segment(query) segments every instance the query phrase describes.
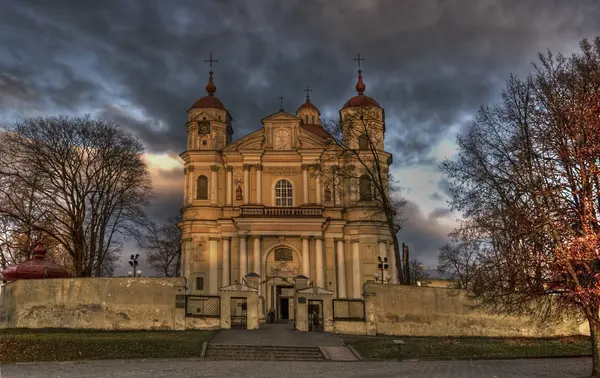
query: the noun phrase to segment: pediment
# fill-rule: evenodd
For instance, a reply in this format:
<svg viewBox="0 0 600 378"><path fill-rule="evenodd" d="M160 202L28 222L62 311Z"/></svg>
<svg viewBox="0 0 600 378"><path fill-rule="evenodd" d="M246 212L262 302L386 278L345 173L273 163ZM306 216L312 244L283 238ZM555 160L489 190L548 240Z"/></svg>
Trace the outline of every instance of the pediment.
<svg viewBox="0 0 600 378"><path fill-rule="evenodd" d="M297 294L311 294L330 295L334 295L334 292L321 287L313 286L314 287L310 287L303 289L297 291Z"/></svg>
<svg viewBox="0 0 600 378"><path fill-rule="evenodd" d="M255 131L226 146L223 151L232 151L239 150L254 149L259 150L263 148L264 136L264 129L262 128Z"/></svg>
<svg viewBox="0 0 600 378"><path fill-rule="evenodd" d="M260 121L264 124L265 122L269 122L296 121L300 123L301 119L289 113L280 111L280 112L275 113L264 118Z"/></svg>
<svg viewBox="0 0 600 378"><path fill-rule="evenodd" d="M221 292L258 292L258 289L252 288L246 285L237 283L239 284L237 284L231 285L219 288L218 290Z"/></svg>
<svg viewBox="0 0 600 378"><path fill-rule="evenodd" d="M206 121L217 121L217 118L204 111L202 111L193 117L190 121L191 122L196 122L205 120Z"/></svg>
<svg viewBox="0 0 600 378"><path fill-rule="evenodd" d="M323 139L309 131L305 130L306 129L301 129L300 136L300 145L304 148L324 148L325 146Z"/></svg>

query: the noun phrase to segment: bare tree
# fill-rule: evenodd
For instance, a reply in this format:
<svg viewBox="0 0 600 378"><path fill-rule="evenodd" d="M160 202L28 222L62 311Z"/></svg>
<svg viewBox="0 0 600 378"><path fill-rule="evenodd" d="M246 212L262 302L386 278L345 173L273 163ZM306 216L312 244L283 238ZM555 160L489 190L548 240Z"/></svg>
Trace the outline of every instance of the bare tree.
<svg viewBox="0 0 600 378"><path fill-rule="evenodd" d="M180 276L181 250L181 231L178 225L181 217L172 217L164 224L159 226L154 222L148 225L146 234L139 240L139 245L146 253L148 263L156 270L168 277L176 276Z"/></svg>
<svg viewBox="0 0 600 378"><path fill-rule="evenodd" d="M144 148L140 142L110 121L93 119L89 117L72 117L63 116L28 119L15 124L3 135L0 147L0 182L10 182L13 187L25 188L34 195L29 205L35 218L25 213L22 204L22 194L11 189L11 185L0 188L0 214L37 232L42 233L57 243L71 258L75 276L98 276L111 274L125 237L138 237L138 226L146 222L146 210L151 196L150 179L143 156Z"/></svg>
<svg viewBox="0 0 600 378"><path fill-rule="evenodd" d="M425 270L423 264L415 258L410 260L409 266L410 276L409 274L410 280L410 284L413 285L427 286L431 283L429 280L429 276Z"/></svg>
<svg viewBox="0 0 600 378"><path fill-rule="evenodd" d="M318 172L327 188L333 192L334 202L349 204L363 209L364 218L380 222L387 227L393 240L394 252L398 278L401 284L409 284L406 279L402 265L402 253L398 239L397 234L401 228L403 211L406 201L402 198L390 172L389 167L392 163L392 155L384 151L384 141L385 125L381 108L373 108L357 107L351 116L338 122L327 123L326 128L330 135L327 147L322 158L323 164Z"/></svg>
<svg viewBox="0 0 600 378"><path fill-rule="evenodd" d="M438 271L449 274L456 280L456 288L465 289L472 289L477 277L480 256L486 252L481 250L485 241L479 240L468 222L463 222L462 226L449 235L452 237L453 243L448 243L441 247L438 259Z"/></svg>
<svg viewBox="0 0 600 378"><path fill-rule="evenodd" d="M561 316L584 316L590 325L593 353L593 376L600 376L600 60L600 37L592 43L583 39L580 52L567 57L550 53L540 56L534 75L523 81L511 76L503 95L503 102L499 106L482 108L477 119L464 136L458 137L459 155L455 161L446 161L441 168L452 183L452 205L468 218L481 241L485 253L480 260L479 289L476 294L489 309L497 312L530 315L542 321L550 321Z"/></svg>

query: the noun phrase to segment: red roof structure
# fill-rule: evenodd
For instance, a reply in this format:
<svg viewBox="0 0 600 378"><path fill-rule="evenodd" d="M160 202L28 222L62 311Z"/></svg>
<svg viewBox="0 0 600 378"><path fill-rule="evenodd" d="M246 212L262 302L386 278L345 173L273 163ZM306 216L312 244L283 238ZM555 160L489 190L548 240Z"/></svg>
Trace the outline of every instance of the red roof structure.
<svg viewBox="0 0 600 378"><path fill-rule="evenodd" d="M372 98L363 94L366 88L366 87L362 79L362 72L359 68L358 75L358 81L355 87L359 95L353 97L347 101L344 105L342 109L350 107L376 107L381 108L381 106Z"/></svg>
<svg viewBox="0 0 600 378"><path fill-rule="evenodd" d="M39 242L33 252L33 256L31 260L5 269L2 273L2 281L12 281L20 279L34 279L57 278L70 278L71 276L64 268L46 258L46 250L41 242Z"/></svg>

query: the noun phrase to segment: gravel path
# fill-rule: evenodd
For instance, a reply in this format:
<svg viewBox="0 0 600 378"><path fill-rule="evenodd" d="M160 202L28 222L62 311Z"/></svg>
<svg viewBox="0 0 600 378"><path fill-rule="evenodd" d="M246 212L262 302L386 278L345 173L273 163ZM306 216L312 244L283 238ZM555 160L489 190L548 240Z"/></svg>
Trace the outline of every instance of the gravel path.
<svg viewBox="0 0 600 378"><path fill-rule="evenodd" d="M452 361L357 362L309 362L215 361L202 361L190 359L179 359L90 361L75 363L41 363L7 364L0 367L0 378L91 378L108 377L112 378L169 377L177 378L200 377L212 378L283 377L287 378L304 377L335 378L333 377L358 378L427 377L431 378L452 377L478 378L525 377L586 377L591 373L591 360L587 358L565 358L559 359Z"/></svg>

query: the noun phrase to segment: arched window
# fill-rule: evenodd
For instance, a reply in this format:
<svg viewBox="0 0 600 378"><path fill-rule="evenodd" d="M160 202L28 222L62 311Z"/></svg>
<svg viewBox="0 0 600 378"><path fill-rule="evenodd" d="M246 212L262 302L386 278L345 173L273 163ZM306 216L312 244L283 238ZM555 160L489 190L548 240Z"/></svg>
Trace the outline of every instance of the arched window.
<svg viewBox="0 0 600 378"><path fill-rule="evenodd" d="M275 190L275 202L276 206L285 207L290 207L294 205L292 200L293 196L293 191L292 186L290 182L286 180L281 180L276 183Z"/></svg>
<svg viewBox="0 0 600 378"><path fill-rule="evenodd" d="M312 124L315 124L315 118L316 117L312 116Z"/></svg>
<svg viewBox="0 0 600 378"><path fill-rule="evenodd" d="M196 198L199 200L204 200L208 199L208 179L206 176L202 175L197 178L197 194Z"/></svg>
<svg viewBox="0 0 600 378"><path fill-rule="evenodd" d="M308 124L308 117L309 116L305 115L305 124Z"/></svg>
<svg viewBox="0 0 600 378"><path fill-rule="evenodd" d="M359 183L360 201L371 201L372 199L371 183L368 175L364 174L359 179Z"/></svg>
<svg viewBox="0 0 600 378"><path fill-rule="evenodd" d="M277 248L274 252L274 261L279 262L286 261L293 261L293 252L291 249L287 248Z"/></svg>
<svg viewBox="0 0 600 378"><path fill-rule="evenodd" d="M363 150L365 149L369 149L369 140L366 134L361 134L358 139L359 149Z"/></svg>

